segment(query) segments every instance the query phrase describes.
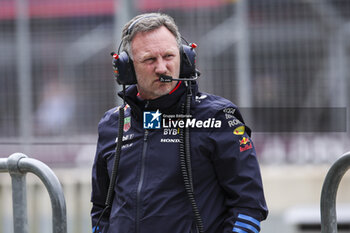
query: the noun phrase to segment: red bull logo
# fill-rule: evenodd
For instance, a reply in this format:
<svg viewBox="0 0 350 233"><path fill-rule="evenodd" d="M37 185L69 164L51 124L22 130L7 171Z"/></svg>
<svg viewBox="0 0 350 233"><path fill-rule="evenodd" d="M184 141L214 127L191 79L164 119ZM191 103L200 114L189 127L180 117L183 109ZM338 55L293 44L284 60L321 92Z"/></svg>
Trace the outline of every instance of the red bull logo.
<svg viewBox="0 0 350 233"><path fill-rule="evenodd" d="M239 140L240 144L241 145L245 145L251 141L247 138L245 137L243 137L242 140Z"/></svg>
<svg viewBox="0 0 350 233"><path fill-rule="evenodd" d="M243 140L239 140L240 144L240 152L242 152L252 148L252 145L249 139L250 138L244 137L241 139Z"/></svg>

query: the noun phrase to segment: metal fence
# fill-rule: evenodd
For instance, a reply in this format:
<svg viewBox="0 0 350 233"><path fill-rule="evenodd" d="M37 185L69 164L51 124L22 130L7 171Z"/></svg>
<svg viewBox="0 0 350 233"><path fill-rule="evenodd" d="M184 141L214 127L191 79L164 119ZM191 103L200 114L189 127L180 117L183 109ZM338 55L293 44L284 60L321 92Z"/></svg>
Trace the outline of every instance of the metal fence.
<svg viewBox="0 0 350 233"><path fill-rule="evenodd" d="M90 169L72 169L54 168L53 170L62 186L61 193L56 194L59 195L63 193L65 198L66 222L66 232L73 233L80 233L91 232L90 209L91 209L90 198L91 189L90 180ZM63 223L60 222L56 225L53 221L53 210L50 204L50 194L39 178L39 177L28 171L25 177L26 181L27 207L27 221L28 233L41 233L56 232L52 230L58 226L62 226ZM19 223L18 219L14 220L13 217L15 214L12 204L12 190L13 188L11 179L8 174L2 173L0 176L0 204L1 208L0 215L0 233L19 232L23 231L14 231L14 225ZM17 212L23 210L25 206L17 206L21 203L17 202L16 207ZM0 163L8 159L2 158ZM3 163L0 170L3 171ZM34 159L25 159L29 161Z"/></svg>
<svg viewBox="0 0 350 233"><path fill-rule="evenodd" d="M338 231L337 217L336 206L336 199L339 185L343 177L350 167L350 152L348 152L335 162L332 166L328 172L323 184L321 196L321 227L322 233L337 233Z"/></svg>
<svg viewBox="0 0 350 233"><path fill-rule="evenodd" d="M346 110L349 106L349 42L350 2L345 0L239 0L217 1L184 0L173 2L162 0L107 0L51 1L3 0L0 4L0 139L4 155L13 152L13 146L21 151L38 155L53 163L62 162L59 156L45 157L41 147L63 152L68 163L76 161L77 154L95 143L97 123L104 112L118 103L112 72L110 52L116 49L120 41L119 36L122 25L136 14L153 11L161 11L174 17L184 37L198 44L198 67L203 74L199 82L201 90L227 97L242 108L247 122L256 133L255 140L259 154L265 153L265 146L274 140L283 153L277 158L261 157L266 164L278 161L286 163L305 162L294 157L298 152L289 146L304 140L305 132L309 133L307 140L322 141L327 133L338 148L349 147L347 128L350 120ZM318 159L311 151L307 162L321 161L328 162L335 159Z"/></svg>
<svg viewBox="0 0 350 233"><path fill-rule="evenodd" d="M17 153L12 155L6 159L0 159L0 172L7 172L11 175L12 187L13 222L13 226L14 232L21 233L28 233L29 231L28 223L27 202L26 175L29 171L30 172L38 176L45 186L49 194L52 208L52 233L67 233L66 207L64 195L62 191L61 186L57 178L50 168L41 162L40 161L28 158L23 154Z"/></svg>

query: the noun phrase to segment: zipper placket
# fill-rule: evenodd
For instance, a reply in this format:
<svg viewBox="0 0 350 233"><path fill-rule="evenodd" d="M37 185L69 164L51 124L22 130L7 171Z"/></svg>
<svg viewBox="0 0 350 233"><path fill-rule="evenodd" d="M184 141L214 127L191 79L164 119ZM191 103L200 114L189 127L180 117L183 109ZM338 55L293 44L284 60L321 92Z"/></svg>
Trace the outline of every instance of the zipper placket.
<svg viewBox="0 0 350 233"><path fill-rule="evenodd" d="M147 148L147 139L149 131L147 130L145 130L144 136L144 140L142 153L141 162L141 166L140 177L137 189L137 193L136 214L136 233L139 233L140 231L141 205L141 191L144 179L145 168L145 164Z"/></svg>

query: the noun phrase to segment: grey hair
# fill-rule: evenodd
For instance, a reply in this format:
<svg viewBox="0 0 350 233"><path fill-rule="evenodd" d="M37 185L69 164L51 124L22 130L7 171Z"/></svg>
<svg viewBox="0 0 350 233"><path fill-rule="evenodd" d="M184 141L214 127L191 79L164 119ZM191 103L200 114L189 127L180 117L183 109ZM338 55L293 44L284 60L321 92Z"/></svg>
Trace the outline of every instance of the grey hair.
<svg viewBox="0 0 350 233"><path fill-rule="evenodd" d="M179 49L181 45L181 35L176 24L174 20L171 16L165 14L159 13L145 13L147 14L142 14L135 17L128 22L124 27L122 33L122 49L128 53L131 59L133 59L131 48L131 42L135 35L139 32L148 32L159 28L165 26L174 36L177 42ZM131 24L131 29L130 27Z"/></svg>

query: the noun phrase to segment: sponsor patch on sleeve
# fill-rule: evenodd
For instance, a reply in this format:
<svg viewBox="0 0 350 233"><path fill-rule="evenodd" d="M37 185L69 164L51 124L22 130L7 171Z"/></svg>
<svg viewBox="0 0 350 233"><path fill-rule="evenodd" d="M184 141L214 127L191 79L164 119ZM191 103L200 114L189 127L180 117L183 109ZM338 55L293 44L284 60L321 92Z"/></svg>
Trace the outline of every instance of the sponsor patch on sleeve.
<svg viewBox="0 0 350 233"><path fill-rule="evenodd" d="M232 107L227 107L229 108L226 108L222 110L223 112L227 123L230 128L233 128L243 124L240 120L238 120L234 114L235 114L236 110L236 109Z"/></svg>
<svg viewBox="0 0 350 233"><path fill-rule="evenodd" d="M249 138L250 137L243 137L240 141L239 139L240 147L240 152L242 152L252 148L252 144Z"/></svg>
<svg viewBox="0 0 350 233"><path fill-rule="evenodd" d="M228 107L228 108L223 109L223 111L225 114L232 115L232 117L235 113L236 109L232 107Z"/></svg>
<svg viewBox="0 0 350 233"><path fill-rule="evenodd" d="M245 132L245 127L243 124L242 126L238 126L238 127L234 129L233 133L236 135L243 135Z"/></svg>

